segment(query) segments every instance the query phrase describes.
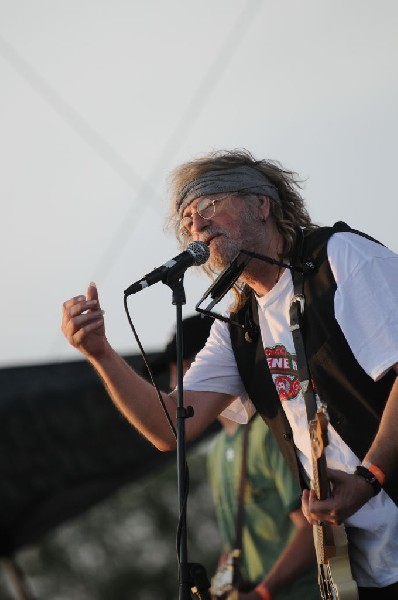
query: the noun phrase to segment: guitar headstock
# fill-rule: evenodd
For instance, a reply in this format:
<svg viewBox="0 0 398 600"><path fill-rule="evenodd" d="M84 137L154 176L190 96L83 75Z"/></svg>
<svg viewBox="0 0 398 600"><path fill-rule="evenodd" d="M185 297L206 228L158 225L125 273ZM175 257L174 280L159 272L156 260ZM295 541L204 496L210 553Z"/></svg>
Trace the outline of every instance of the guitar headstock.
<svg viewBox="0 0 398 600"><path fill-rule="evenodd" d="M319 459L323 455L325 447L329 444L327 431L328 425L328 419L325 410L319 409L316 414L315 418L309 423L309 428L311 444L311 448L314 458Z"/></svg>

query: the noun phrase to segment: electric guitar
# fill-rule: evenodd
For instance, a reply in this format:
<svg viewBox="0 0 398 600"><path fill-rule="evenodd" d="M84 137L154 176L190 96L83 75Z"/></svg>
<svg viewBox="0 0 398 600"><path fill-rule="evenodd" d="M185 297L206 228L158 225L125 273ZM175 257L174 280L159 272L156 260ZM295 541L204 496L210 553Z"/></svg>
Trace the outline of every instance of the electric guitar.
<svg viewBox="0 0 398 600"><path fill-rule="evenodd" d="M318 565L318 581L322 600L358 600L358 592L356 583L352 576L348 552L348 543L346 533L343 525L335 526L325 523L313 525L314 539ZM317 412L315 417L309 424L313 470L313 477L312 486L318 499L322 500L328 498L331 492L329 482L327 478L325 449L328 444L328 419L325 409L321 408Z"/></svg>
<svg viewBox="0 0 398 600"><path fill-rule="evenodd" d="M241 550L237 549L233 549L228 555L226 559L218 568L211 581L211 586L210 591L213 598L221 598L224 600L228 600L233 597L233 595L238 593L238 588L241 578L239 564L241 554Z"/></svg>

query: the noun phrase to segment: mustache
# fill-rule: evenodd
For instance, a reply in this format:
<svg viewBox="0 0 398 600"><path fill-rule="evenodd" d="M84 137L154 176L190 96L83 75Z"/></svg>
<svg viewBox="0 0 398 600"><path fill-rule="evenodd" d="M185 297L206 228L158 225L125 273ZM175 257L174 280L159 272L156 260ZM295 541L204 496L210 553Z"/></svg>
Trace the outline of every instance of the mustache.
<svg viewBox="0 0 398 600"><path fill-rule="evenodd" d="M201 241L207 244L211 241L211 239L215 237L215 236L222 235L226 237L230 237L227 231L221 228L211 227L209 227L209 228L201 232L201 233L198 238L198 241Z"/></svg>

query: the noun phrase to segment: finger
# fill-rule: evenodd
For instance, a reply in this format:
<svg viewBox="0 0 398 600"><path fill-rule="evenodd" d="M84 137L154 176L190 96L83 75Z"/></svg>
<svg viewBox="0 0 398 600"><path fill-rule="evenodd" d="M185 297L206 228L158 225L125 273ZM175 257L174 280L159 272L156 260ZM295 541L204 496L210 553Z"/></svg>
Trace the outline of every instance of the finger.
<svg viewBox="0 0 398 600"><path fill-rule="evenodd" d="M62 329L65 337L74 345L75 335L79 330L87 330L87 327L96 321L99 325L104 327L104 321L102 311L98 310L94 312L86 312L73 317L69 317L64 321ZM83 338L85 335L83 332Z"/></svg>
<svg viewBox="0 0 398 600"><path fill-rule="evenodd" d="M103 318L84 325L86 326L79 328L76 332L71 335L71 340L73 345L77 347L81 345L88 334L98 329L100 329L104 326L104 322Z"/></svg>
<svg viewBox="0 0 398 600"><path fill-rule="evenodd" d="M305 499L307 502L309 498L310 490L306 488L304 489L303 490L302 495L302 499Z"/></svg>
<svg viewBox="0 0 398 600"><path fill-rule="evenodd" d="M87 293L86 295L87 301L87 305L92 306L93 306L93 309L96 308L101 309L98 295L98 291L95 283L91 281L87 289ZM102 309L102 314L104 314L104 312ZM90 307L89 310L92 310Z"/></svg>
<svg viewBox="0 0 398 600"><path fill-rule="evenodd" d="M87 296L81 295L76 296L70 299L63 303L63 311L70 315L78 314L77 313L80 307L81 311L91 309L95 306L99 306L97 289L94 283L90 283L87 290Z"/></svg>
<svg viewBox="0 0 398 600"><path fill-rule="evenodd" d="M309 502L309 511L311 515L321 515L321 517L318 516L317 518L322 518L323 515L330 513L330 511L334 509L335 503L334 499L330 498L323 500L318 500L315 494L311 496Z"/></svg>
<svg viewBox="0 0 398 600"><path fill-rule="evenodd" d="M309 491L308 489L304 489L303 491L302 498L302 511L306 519L309 512Z"/></svg>
<svg viewBox="0 0 398 600"><path fill-rule="evenodd" d="M78 305L85 300L85 296L80 295L72 298L64 302L62 308L62 318L61 329L65 334L71 316L70 312L72 308Z"/></svg>
<svg viewBox="0 0 398 600"><path fill-rule="evenodd" d="M313 514L313 505L317 498L315 491L312 489L308 490L304 490L302 500L302 507L303 513L308 522L312 525L316 524L318 520L317 516Z"/></svg>
<svg viewBox="0 0 398 600"><path fill-rule="evenodd" d="M307 519L310 523L314 525L319 524L318 521L329 523L335 525L340 524L341 520L337 515L336 510L335 503L333 498L322 500L318 500L315 495L314 499L310 498L309 505L309 511Z"/></svg>
<svg viewBox="0 0 398 600"><path fill-rule="evenodd" d="M94 282L90 282L90 283L87 290L87 295L86 293L87 300L97 300L98 302L98 291L95 283Z"/></svg>
<svg viewBox="0 0 398 600"><path fill-rule="evenodd" d="M74 319L79 316L84 314L88 314L89 309L97 308L97 301L93 301L87 302L85 296L79 296L64 303L63 309L61 329L66 336L70 337L70 331L75 332L77 324L81 325L81 320L74 323Z"/></svg>
<svg viewBox="0 0 398 600"><path fill-rule="evenodd" d="M85 301L86 301L86 297L83 295L78 295L68 300L63 303L63 310L64 312L68 312L70 308L78 303Z"/></svg>
<svg viewBox="0 0 398 600"><path fill-rule="evenodd" d="M87 312L92 312L100 310L99 306L98 301L94 299L92 300L87 300L85 299L73 305L67 310L67 314L72 318Z"/></svg>
<svg viewBox="0 0 398 600"><path fill-rule="evenodd" d="M103 310L95 310L79 314L75 316L70 319L70 324L71 322L73 328L78 329L84 327L90 323L95 320L100 320L104 321L103 316Z"/></svg>
<svg viewBox="0 0 398 600"><path fill-rule="evenodd" d="M308 500L308 510L310 514L313 511L314 507L318 501L318 498L316 493L314 489L310 489L309 491Z"/></svg>

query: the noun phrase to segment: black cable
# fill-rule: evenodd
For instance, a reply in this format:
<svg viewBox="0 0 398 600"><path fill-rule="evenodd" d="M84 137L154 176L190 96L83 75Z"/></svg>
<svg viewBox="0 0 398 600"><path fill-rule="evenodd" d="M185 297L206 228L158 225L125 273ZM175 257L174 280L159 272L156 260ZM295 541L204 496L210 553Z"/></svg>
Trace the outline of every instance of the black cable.
<svg viewBox="0 0 398 600"><path fill-rule="evenodd" d="M148 371L152 384L155 389L160 403L169 425L176 440L177 438L177 433L167 408L165 404L158 386L155 380L146 354L144 350L133 323L129 313L127 301L128 296L124 295L124 307L130 327L132 331L136 341L141 353L143 359Z"/></svg>
<svg viewBox="0 0 398 600"><path fill-rule="evenodd" d="M124 307L129 324L134 336L149 374L152 384L156 391L160 403L169 425L176 440L177 438L177 433L167 408L162 397L162 395L156 382L147 356L135 328L130 315L127 302L128 296L124 294ZM176 548L178 564L180 565L180 555L179 551L182 525L182 521L181 517L185 513L189 494L189 468L187 463L185 460L185 468L186 482L185 491L182 504L182 509L180 513L177 526L176 541Z"/></svg>

